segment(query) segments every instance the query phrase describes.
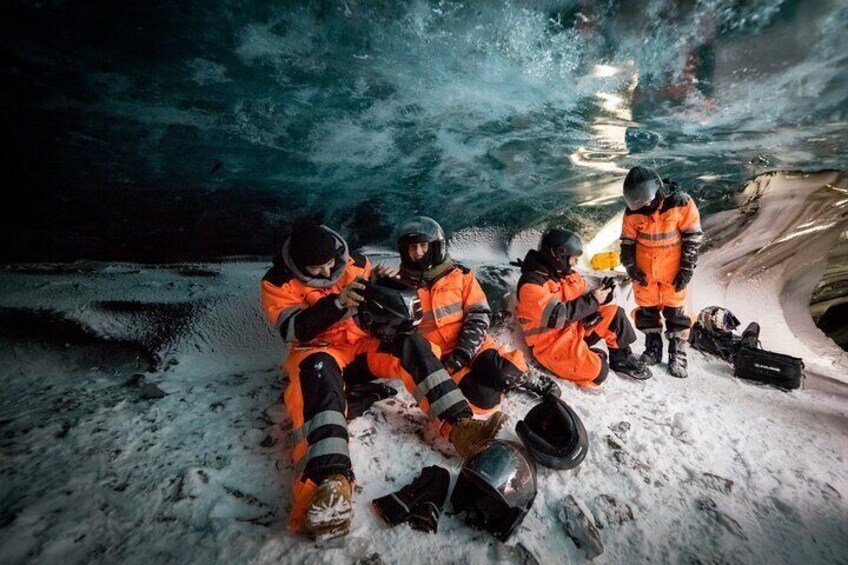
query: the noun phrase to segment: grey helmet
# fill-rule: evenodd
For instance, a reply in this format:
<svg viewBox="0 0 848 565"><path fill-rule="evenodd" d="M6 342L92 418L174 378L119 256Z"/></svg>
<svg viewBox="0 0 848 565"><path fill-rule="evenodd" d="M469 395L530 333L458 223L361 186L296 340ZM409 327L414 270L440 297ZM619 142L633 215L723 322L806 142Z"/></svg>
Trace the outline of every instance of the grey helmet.
<svg viewBox="0 0 848 565"><path fill-rule="evenodd" d="M557 228L551 228L542 235L539 245L538 250L551 265L559 272L565 274L570 274L572 270L569 261L569 257L583 255L583 249L582 241L578 235L568 230Z"/></svg>
<svg viewBox="0 0 848 565"><path fill-rule="evenodd" d="M711 306L702 309L698 315L697 320L703 329L708 333L714 336L719 336L732 333L741 323L732 312L725 308L717 306Z"/></svg>
<svg viewBox="0 0 848 565"><path fill-rule="evenodd" d="M451 497L451 504L458 513L465 513L465 521L471 526L487 530L501 541L506 541L522 521L531 508L537 493L536 465L522 446L516 442L494 439L485 442L474 450L466 459L461 470Z"/></svg>
<svg viewBox="0 0 848 565"><path fill-rule="evenodd" d="M434 219L424 216L416 216L403 223L399 230L397 243L403 267L418 270L427 270L444 262L447 258L447 248L443 229ZM423 242L429 243L428 253L421 259L416 262L409 257L408 248L410 244Z"/></svg>
<svg viewBox="0 0 848 565"><path fill-rule="evenodd" d="M625 201L629 210L634 211L647 207L653 203L658 193L663 197L665 193L663 182L657 173L653 170L638 166L630 169L624 181L624 185L623 192Z"/></svg>

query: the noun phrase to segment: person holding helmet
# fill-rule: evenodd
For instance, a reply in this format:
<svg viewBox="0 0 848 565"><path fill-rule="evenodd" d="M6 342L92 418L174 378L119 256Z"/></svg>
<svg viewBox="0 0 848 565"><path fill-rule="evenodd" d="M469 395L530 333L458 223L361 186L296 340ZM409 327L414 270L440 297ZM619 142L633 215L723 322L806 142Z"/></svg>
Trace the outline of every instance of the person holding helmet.
<svg viewBox="0 0 848 565"><path fill-rule="evenodd" d="M632 281L635 300L638 306L634 313L636 328L646 334L646 348L640 359L650 366L662 361L663 350L661 314L665 321L666 335L669 341L668 357L669 369L673 376L683 378L687 377L687 363L685 347L692 321L686 309L688 286L694 273L703 236L698 209L693 199L687 194L678 190L675 182L661 179L655 171L641 167L633 167L624 180L624 198L626 203L621 234L621 259Z"/></svg>
<svg viewBox="0 0 848 565"><path fill-rule="evenodd" d="M289 352L284 367L290 381L283 399L293 423L295 444L292 456L297 474L293 487L293 503L288 527L323 539L348 533L350 525L353 472L348 447L344 369L355 364L365 368L378 378L400 379L431 419L441 424L440 429L463 458L480 443L495 436L507 417L498 411L487 421L474 420L469 404L439 361L438 349L412 332L417 317L417 297L400 296L401 289L375 288L370 261L358 253L350 254L345 240L335 232L318 224L297 225L261 282L261 306L269 322L280 334ZM392 275L391 270L378 265L373 270L373 275ZM356 314L359 307L369 314L358 323ZM400 317L402 323L394 324L392 317Z"/></svg>
<svg viewBox="0 0 848 565"><path fill-rule="evenodd" d="M629 345L635 341L635 332L623 309L612 303L612 287L603 285L589 290L587 283L574 269L578 258L583 252L582 242L576 234L567 230L555 228L546 231L542 236L537 250L530 250L521 264L521 273L517 293L517 317L523 328L525 341L538 362L559 377L570 380L583 387L599 386L605 379L610 368L617 373L641 380L651 378L651 372L631 351ZM603 351L590 347L603 339L606 343L609 353L609 364Z"/></svg>
<svg viewBox="0 0 848 565"><path fill-rule="evenodd" d="M442 351L442 362L470 403L475 413L481 415L495 411L502 400L503 393L516 387L522 380L527 369L522 353L518 351L504 352L488 335L491 311L484 293L473 272L450 258L441 226L433 218L418 216L410 219L401 226L397 243L401 259L400 280L417 287L425 317L418 327L418 332Z"/></svg>

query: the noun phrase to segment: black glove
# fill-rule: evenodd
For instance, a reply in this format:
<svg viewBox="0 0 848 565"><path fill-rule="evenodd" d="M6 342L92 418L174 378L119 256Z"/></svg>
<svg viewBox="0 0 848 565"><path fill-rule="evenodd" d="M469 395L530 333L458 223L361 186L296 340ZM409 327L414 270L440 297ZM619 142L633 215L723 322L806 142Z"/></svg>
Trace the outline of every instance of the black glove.
<svg viewBox="0 0 848 565"><path fill-rule="evenodd" d="M611 292L607 296L607 297L601 305L605 305L611 303L614 298L616 283L614 277L604 277L601 281L601 287L608 288Z"/></svg>
<svg viewBox="0 0 848 565"><path fill-rule="evenodd" d="M676 293L683 290L687 287L691 280L693 275L693 270L687 269L680 269L673 282Z"/></svg>
<svg viewBox="0 0 848 565"><path fill-rule="evenodd" d="M634 283L638 284L642 286L646 286L647 282L645 274L634 265L627 266L627 271L628 275Z"/></svg>
<svg viewBox="0 0 848 565"><path fill-rule="evenodd" d="M448 354L444 355L441 360L445 368L450 375L455 373L467 365L471 360L471 356L467 354L464 350L457 348Z"/></svg>
<svg viewBox="0 0 848 565"><path fill-rule="evenodd" d="M406 521L415 529L427 532L436 532L438 519L447 496L450 483L450 473L445 469L435 465L425 467L417 478L411 483L405 486L399 491L373 500L372 504L379 515L392 527Z"/></svg>
<svg viewBox="0 0 848 565"><path fill-rule="evenodd" d="M360 416L369 409L372 404L376 402L397 394L397 390L389 386L375 382L365 382L351 386L345 390L345 394L347 402L347 419L351 420Z"/></svg>
<svg viewBox="0 0 848 565"><path fill-rule="evenodd" d="M536 395L542 397L548 394L558 397L561 397L561 389L553 379L545 375L540 374L533 377L527 376L519 381L516 388Z"/></svg>

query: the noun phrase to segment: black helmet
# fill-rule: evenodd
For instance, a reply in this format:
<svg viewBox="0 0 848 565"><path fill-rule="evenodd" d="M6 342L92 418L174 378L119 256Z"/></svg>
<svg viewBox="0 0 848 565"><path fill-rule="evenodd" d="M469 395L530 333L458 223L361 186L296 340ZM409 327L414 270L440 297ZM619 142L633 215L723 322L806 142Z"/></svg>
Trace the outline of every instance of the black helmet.
<svg viewBox="0 0 848 565"><path fill-rule="evenodd" d="M537 491L536 470L534 461L517 442L494 439L485 442L474 450L466 459L460 472L451 499L452 506L459 513L466 512L465 520L470 526L487 530L501 541L506 541L523 519L533 504Z"/></svg>
<svg viewBox="0 0 848 565"><path fill-rule="evenodd" d="M715 306L703 308L698 315L697 320L701 327L708 333L714 336L718 336L732 332L740 325L740 321L726 308Z"/></svg>
<svg viewBox="0 0 848 565"><path fill-rule="evenodd" d="M588 435L578 415L561 399L549 394L528 412L524 420L517 422L516 431L525 447L539 463L550 468L566 470L577 467L583 460L588 452Z"/></svg>
<svg viewBox="0 0 848 565"><path fill-rule="evenodd" d="M628 208L632 211L638 210L647 206L653 203L658 193L664 196L664 186L662 181L658 174L654 171L649 169L637 166L632 168L628 173L624 181L624 187L623 191L625 200Z"/></svg>
<svg viewBox="0 0 848 565"><path fill-rule="evenodd" d="M416 289L395 279L382 277L372 281L365 281L366 288L361 291L364 299L358 308L357 318L359 325L373 336L385 340L395 338L400 335L413 333L423 317L423 309Z"/></svg>
<svg viewBox="0 0 848 565"><path fill-rule="evenodd" d="M559 271L567 274L571 272L571 268L569 264L569 257L575 256L579 256L583 254L583 247L582 242L579 236L573 232L567 230L556 228L551 228L542 235L539 245L539 252Z"/></svg>
<svg viewBox="0 0 848 565"><path fill-rule="evenodd" d="M447 251L444 232L441 226L434 219L424 216L417 216L406 221L400 228L397 242L402 266L410 269L427 270L444 262L447 257ZM409 257L408 248L409 244L429 242L429 248L427 254L420 260L414 261Z"/></svg>

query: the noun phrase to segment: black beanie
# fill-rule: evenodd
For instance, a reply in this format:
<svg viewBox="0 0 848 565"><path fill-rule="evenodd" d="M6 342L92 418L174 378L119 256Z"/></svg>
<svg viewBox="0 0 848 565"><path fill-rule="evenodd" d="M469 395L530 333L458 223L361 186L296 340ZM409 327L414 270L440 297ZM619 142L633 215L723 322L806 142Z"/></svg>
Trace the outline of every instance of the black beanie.
<svg viewBox="0 0 848 565"><path fill-rule="evenodd" d="M315 224L310 224L295 229L290 238L289 247L290 259L299 267L319 266L326 264L336 256L337 240L325 227Z"/></svg>

